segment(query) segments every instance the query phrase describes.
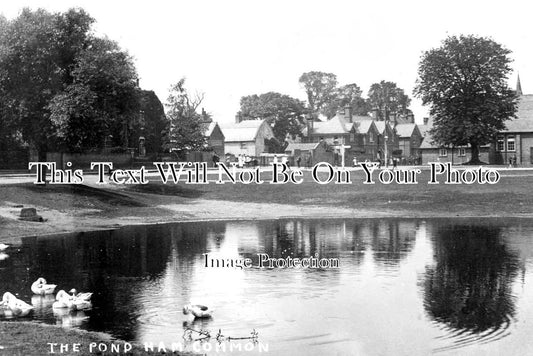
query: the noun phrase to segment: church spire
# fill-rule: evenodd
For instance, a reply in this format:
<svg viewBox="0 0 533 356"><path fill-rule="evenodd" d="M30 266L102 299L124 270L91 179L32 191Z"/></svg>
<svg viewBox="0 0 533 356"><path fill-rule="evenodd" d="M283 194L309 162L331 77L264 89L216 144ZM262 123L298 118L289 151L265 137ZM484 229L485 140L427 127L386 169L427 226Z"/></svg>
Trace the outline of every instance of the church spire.
<svg viewBox="0 0 533 356"><path fill-rule="evenodd" d="M523 95L521 86L519 74L518 73L517 80L516 89L516 93L518 96L522 96Z"/></svg>

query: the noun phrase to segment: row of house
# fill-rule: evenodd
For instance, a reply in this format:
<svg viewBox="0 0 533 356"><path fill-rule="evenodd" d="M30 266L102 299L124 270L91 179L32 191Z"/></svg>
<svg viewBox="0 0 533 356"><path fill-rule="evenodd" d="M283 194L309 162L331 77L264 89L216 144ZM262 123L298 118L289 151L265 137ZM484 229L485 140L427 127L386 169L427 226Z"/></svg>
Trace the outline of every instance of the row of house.
<svg viewBox="0 0 533 356"><path fill-rule="evenodd" d="M315 119L308 119L301 130L301 134L293 138L289 136L283 153L303 165L309 165L324 161L340 165L344 157L344 165L351 165L353 161L397 159L404 164L424 164L437 161L461 164L469 161L471 157L470 147L442 147L435 145L428 132L432 125L431 118L425 118L423 125L416 125L413 115L403 116L392 114L387 121L380 121L376 112L366 116L353 115L349 106L327 121L319 121ZM496 141L479 148L481 161L493 164L514 164L522 166L533 166L533 95L522 95L519 79L517 85L517 93L520 97L516 119L510 120L506 123L507 128L498 134ZM220 126L212 122L206 132L210 148L220 156L236 156L243 155L255 158L273 155L274 146L279 147L279 143L272 145L276 140L269 124L263 120L248 120Z"/></svg>
<svg viewBox="0 0 533 356"><path fill-rule="evenodd" d="M374 116L362 116L352 115L351 108L347 107L331 119L326 121L307 120L306 124L302 129L301 134L293 139L289 138L283 153L288 156L305 164L312 164L322 161L328 161L335 164L341 164L343 156L346 164L351 164L355 157L356 161L372 160L384 160L386 156L414 160L418 158L418 148L422 141L422 135L412 116L408 118L395 118L388 122L376 120ZM271 144L276 140L269 124L263 120L247 120L241 122L219 126L213 122L206 133L210 147L220 156L225 155L243 155L256 158L268 155L273 149Z"/></svg>

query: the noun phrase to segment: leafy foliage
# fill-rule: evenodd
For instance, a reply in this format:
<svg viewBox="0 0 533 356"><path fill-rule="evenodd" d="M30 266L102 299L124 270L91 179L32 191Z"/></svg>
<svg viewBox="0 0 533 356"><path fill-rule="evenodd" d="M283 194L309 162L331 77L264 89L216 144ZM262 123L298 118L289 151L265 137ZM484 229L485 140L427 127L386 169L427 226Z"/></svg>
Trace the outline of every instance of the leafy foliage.
<svg viewBox="0 0 533 356"><path fill-rule="evenodd" d="M96 37L90 32L94 19L81 9L72 9L64 13L50 13L41 9L34 11L25 8L18 17L10 21L0 20L0 90L3 94L0 99L2 107L7 109L0 120L17 129L25 140L42 153L52 148L63 147L73 151L102 144L104 133L113 135L117 144L128 146L127 132L129 121L138 108L137 101L136 72L131 58L112 41Z"/></svg>
<svg viewBox="0 0 533 356"><path fill-rule="evenodd" d="M303 85L307 95L309 109L314 113L322 113L329 103L333 101L336 97L337 85L338 84L336 75L332 73L327 73L316 71L303 73L299 79L299 82Z"/></svg>
<svg viewBox="0 0 533 356"><path fill-rule="evenodd" d="M323 112L328 119L334 116L340 110L346 107L350 107L353 114L358 115L367 115L370 108L368 102L362 96L362 91L358 85L354 83L339 87L336 89L332 100L325 108Z"/></svg>
<svg viewBox="0 0 533 356"><path fill-rule="evenodd" d="M286 95L275 92L269 92L259 95L253 95L242 97L240 102L241 108L237 115L240 120L251 120L260 119L265 120L272 126L274 134L278 142L284 142L288 134L295 136L300 134L300 129L304 122L304 117L307 111L303 102L299 100Z"/></svg>
<svg viewBox="0 0 533 356"><path fill-rule="evenodd" d="M185 78L182 78L180 81L171 87L170 94L167 100L167 114L170 126L169 130L168 139L169 145L173 148L180 150L196 150L204 148L206 141L204 134L203 116L196 111L203 100L203 94L192 94L187 91L185 87Z"/></svg>
<svg viewBox="0 0 533 356"><path fill-rule="evenodd" d="M50 111L50 118L53 124L58 138L71 150L79 150L91 147L97 147L103 144L102 140L106 135L110 135L114 146L122 146L127 147L131 144L129 134L133 128L134 120L139 114L139 93L136 83L136 73L130 57L118 47L117 43L104 39L93 39L92 44L78 54L74 68L71 73L73 81L65 90L54 97L48 107Z"/></svg>
<svg viewBox="0 0 533 356"><path fill-rule="evenodd" d="M441 47L423 53L418 72L419 77L414 94L421 98L425 105L430 105L430 112L433 117L434 125L430 133L437 144L447 146L458 146L470 144L472 148L472 163L479 162L478 147L493 140L497 132L505 128L505 121L513 117L516 111L517 99L515 92L508 87L507 80L511 70L510 65L509 50L489 38L462 35L449 37L443 42Z"/></svg>
<svg viewBox="0 0 533 356"><path fill-rule="evenodd" d="M367 115L369 110L368 102L362 96L362 91L358 85L354 83L338 87L337 78L335 74L314 71L312 72L303 73L299 80L304 87L307 95L309 109L312 113L325 115L329 120L341 109L350 106L353 114L360 115Z"/></svg>
<svg viewBox="0 0 533 356"><path fill-rule="evenodd" d="M368 105L373 109L378 109L378 119L383 120L388 119L388 114L392 113L403 114L407 114L410 103L410 98L405 94L403 89L399 88L395 82L380 81L382 82L372 84L368 94Z"/></svg>

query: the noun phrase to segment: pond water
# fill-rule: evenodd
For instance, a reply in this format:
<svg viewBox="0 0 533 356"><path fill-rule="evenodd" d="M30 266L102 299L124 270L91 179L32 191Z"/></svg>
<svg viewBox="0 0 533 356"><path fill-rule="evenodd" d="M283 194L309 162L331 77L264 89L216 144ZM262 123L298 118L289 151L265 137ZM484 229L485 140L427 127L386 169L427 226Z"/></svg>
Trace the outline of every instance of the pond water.
<svg viewBox="0 0 533 356"><path fill-rule="evenodd" d="M42 237L25 238L21 247L4 251L9 257L0 260L0 294L8 290L36 307L26 319L103 332L124 340L170 347L173 342L186 350L193 350L195 332L183 334L189 328L208 331L213 338L206 341L214 349L219 344L240 343L249 348L232 354L264 354L265 347L272 355L363 355L492 354L525 355L533 353L533 220L413 219L298 220L182 223L178 224L128 227L117 230ZM85 312L54 312L51 307L54 298L33 297L29 286L40 276L61 288L94 292L92 309ZM315 256L338 260L340 268L257 268L258 252L277 258ZM194 321L181 310L188 302L201 302L215 309L212 319ZM252 258L251 268L205 267L205 255L225 259ZM247 337L255 330L258 334L257 343L247 340L216 342L215 336L219 330L226 336Z"/></svg>

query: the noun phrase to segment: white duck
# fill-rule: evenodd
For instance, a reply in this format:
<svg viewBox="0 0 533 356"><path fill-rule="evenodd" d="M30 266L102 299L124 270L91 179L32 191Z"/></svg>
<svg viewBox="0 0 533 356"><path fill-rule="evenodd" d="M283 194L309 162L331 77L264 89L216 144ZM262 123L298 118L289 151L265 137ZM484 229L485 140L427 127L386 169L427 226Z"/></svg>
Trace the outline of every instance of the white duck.
<svg viewBox="0 0 533 356"><path fill-rule="evenodd" d="M6 250L9 246L9 245L2 243L0 243L0 251Z"/></svg>
<svg viewBox="0 0 533 356"><path fill-rule="evenodd" d="M191 314L196 318L210 318L212 315L213 309L209 309L207 306L195 304L195 305L190 304L183 306L183 313L186 314Z"/></svg>
<svg viewBox="0 0 533 356"><path fill-rule="evenodd" d="M56 301L53 303L52 308L55 309L61 309L65 308L72 309L76 309L76 308L73 302L72 297L63 290L61 290L57 293L56 297Z"/></svg>
<svg viewBox="0 0 533 356"><path fill-rule="evenodd" d="M44 278L40 277L32 284L31 289L34 294L43 295L49 294L53 294L55 289L58 286L54 284L47 284L46 280Z"/></svg>
<svg viewBox="0 0 533 356"><path fill-rule="evenodd" d="M61 308L66 308L74 310L83 310L92 308L92 303L90 301L79 298L75 296L70 295L63 290L60 290L56 296L56 302L54 302L52 306L54 309Z"/></svg>
<svg viewBox="0 0 533 356"><path fill-rule="evenodd" d="M17 298L13 294L9 292L5 292L2 299L2 305L6 314L10 313L15 316L26 316L33 308L33 306L28 304L25 302Z"/></svg>
<svg viewBox="0 0 533 356"><path fill-rule="evenodd" d="M89 301L91 298L93 293L89 292L81 293L77 293L77 291L76 289L72 289L68 292L70 293L72 297L79 298L77 299Z"/></svg>

